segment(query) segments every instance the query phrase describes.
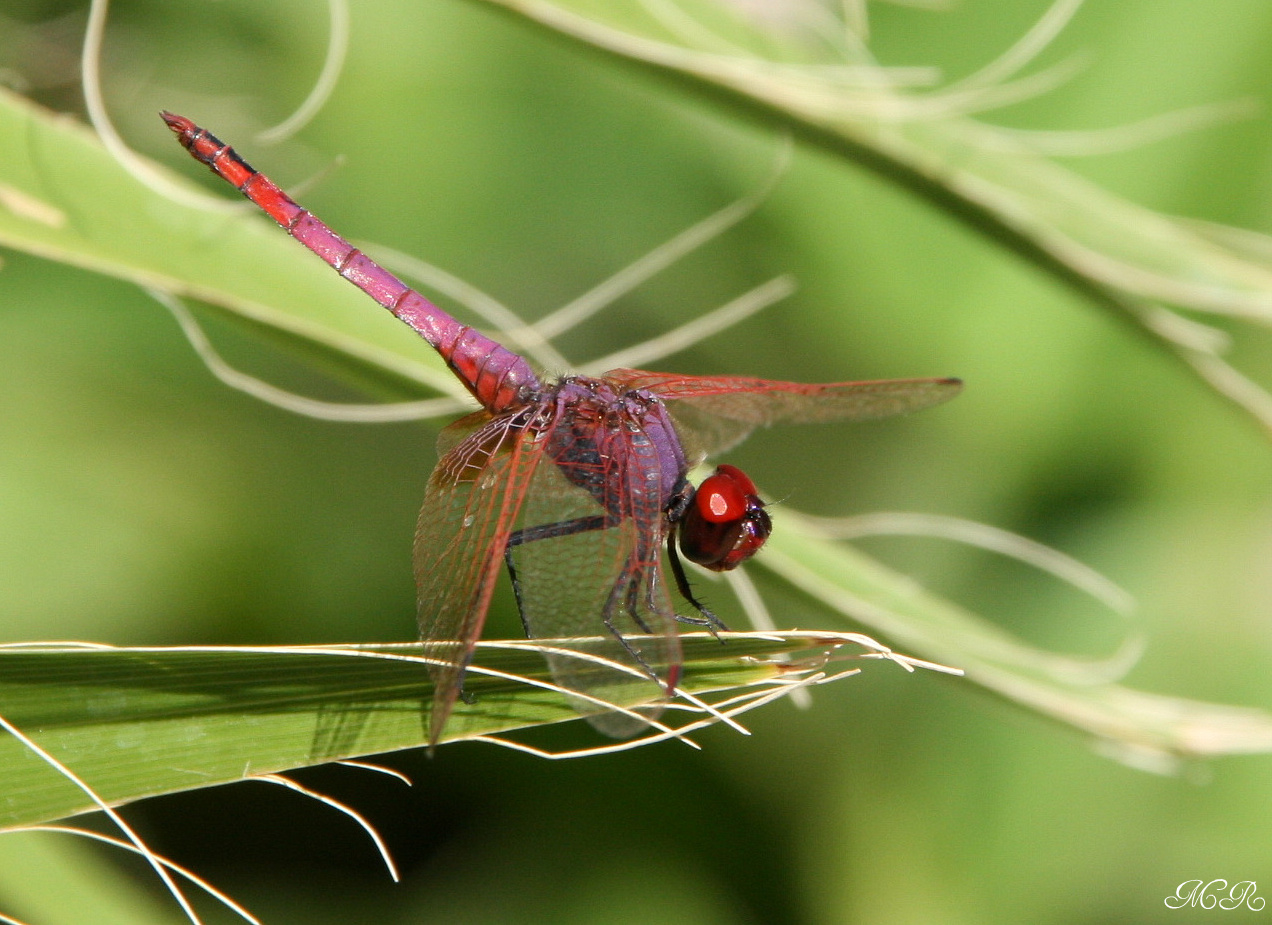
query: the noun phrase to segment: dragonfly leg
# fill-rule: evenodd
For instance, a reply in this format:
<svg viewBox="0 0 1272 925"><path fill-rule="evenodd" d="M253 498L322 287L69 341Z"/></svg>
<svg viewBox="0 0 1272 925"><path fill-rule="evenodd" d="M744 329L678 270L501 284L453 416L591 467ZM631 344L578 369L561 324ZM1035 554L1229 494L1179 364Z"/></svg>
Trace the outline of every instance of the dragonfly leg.
<svg viewBox="0 0 1272 925"><path fill-rule="evenodd" d="M676 614L675 618L678 622L704 627L715 636L721 630L728 631L727 626L705 605L694 595L675 546L679 524L693 496L693 489L687 479L682 478L673 493L665 513L671 525L667 540L667 549L676 586L681 596L698 611L699 616L687 616Z"/></svg>
<svg viewBox="0 0 1272 925"><path fill-rule="evenodd" d="M619 589L617 585L612 591L603 611L603 623L633 659L650 677L661 685L663 682L650 664L628 640L623 633L612 621L618 602ZM628 583L625 592L628 614L636 625L647 635L653 632L639 615L638 610L634 605L638 590L638 583L634 581Z"/></svg>
<svg viewBox="0 0 1272 925"><path fill-rule="evenodd" d="M638 602L640 587L645 584L647 592L647 605L649 610L657 613L657 605L654 599L654 591L648 580L642 577L638 582L635 577L627 584L626 595L626 606L629 616L641 631L651 635L653 631L645 620L641 617ZM628 564L630 570L630 558ZM607 609L607 613L612 612Z"/></svg>
<svg viewBox="0 0 1272 925"><path fill-rule="evenodd" d="M526 618L521 587L512 553L514 547L535 541L603 529L611 525L606 516L596 515L514 531L510 536L504 550L504 557L524 631L529 638L532 634Z"/></svg>
<svg viewBox="0 0 1272 925"><path fill-rule="evenodd" d="M611 621L609 617L605 617L603 621L606 626L632 658L649 677L660 685L665 683L640 653L627 639L621 631Z"/></svg>
<svg viewBox="0 0 1272 925"><path fill-rule="evenodd" d="M693 594L687 575L675 547L676 534L673 530L668 536L667 547L672 571L677 588L682 597L698 611L699 616L676 615L676 620L683 623L704 627L715 636L721 630L728 631L728 627L705 605Z"/></svg>

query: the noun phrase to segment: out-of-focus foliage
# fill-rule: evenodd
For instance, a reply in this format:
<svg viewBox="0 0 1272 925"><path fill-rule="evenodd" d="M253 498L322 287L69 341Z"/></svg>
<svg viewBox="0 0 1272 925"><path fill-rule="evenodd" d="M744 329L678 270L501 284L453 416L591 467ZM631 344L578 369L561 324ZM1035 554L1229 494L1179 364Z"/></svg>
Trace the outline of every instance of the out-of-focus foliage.
<svg viewBox="0 0 1272 925"><path fill-rule="evenodd" d="M1255 878L1271 859L1260 807L1267 799L1266 758L1228 759L1178 777L1154 777L1092 754L1077 737L974 694L968 683L879 672L819 695L813 711L756 714L751 739L713 732L702 756L671 747L562 765L468 745L393 759L418 781L415 794L341 770L312 772L307 780L346 797L381 827L407 873L402 887L387 883L362 835L342 817L252 785L157 800L128 811L160 849L189 862L271 922L374 920L813 922L1179 920L1161 901L1189 877ZM802 145L789 172L756 216L562 341L568 356L584 360L664 330L783 271L801 283L794 298L659 365L670 369L812 379L961 374L967 394L932 418L760 433L730 457L790 506L829 515L898 508L970 517L1046 541L1100 569L1136 595L1150 646L1126 683L1158 693L1253 706L1268 705L1272 454L1263 434L1145 340L1004 249L874 174ZM0 635L4 640L78 638L121 644L314 642L408 638L413 628L409 534L432 456L431 425L358 426L302 420L229 391L209 377L166 314L132 286L54 262L6 251L0 282ZM345 72L328 104L300 137L267 153L275 179L293 184L340 162L304 199L343 232L421 255L538 317L760 182L777 133L683 84L648 75L476 3L437 3L357 3ZM321 60L326 15L313 2L119 3L114 6L102 65L107 105L130 145L189 173L154 111L181 110L237 140L283 116L304 96ZM1260 0L1090 2L1040 58L1039 69L1081 53L1086 66L1055 90L981 117L1017 129L1115 127L1161 112L1267 93L1272 11ZM1262 116L1066 164L1116 195L1169 214L1272 231L1268 117ZM1072 590L984 554L928 540L871 540L868 550L1032 643L1084 656L1110 652L1124 629ZM951 82L974 72L1025 33L1047 4L970 0L950 13L872 5L872 51L885 65L938 67ZM66 3L0 5L0 72L53 109L79 112L75 50L84 11ZM353 397L260 331L211 315L206 326L236 363L281 384L330 397ZM822 625L826 610L790 586L762 578L769 607L785 626ZM1236 364L1257 381L1272 382L1272 357L1262 329L1233 325ZM517 619L503 599L491 632L513 636ZM76 199L54 188L46 197L76 223ZM587 733L561 731L551 745L580 745Z"/></svg>

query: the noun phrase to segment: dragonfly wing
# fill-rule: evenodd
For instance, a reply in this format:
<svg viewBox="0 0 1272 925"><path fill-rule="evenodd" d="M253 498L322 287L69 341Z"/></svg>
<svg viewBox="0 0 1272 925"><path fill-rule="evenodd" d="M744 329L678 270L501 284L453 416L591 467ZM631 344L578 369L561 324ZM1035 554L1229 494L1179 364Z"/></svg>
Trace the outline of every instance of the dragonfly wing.
<svg viewBox="0 0 1272 925"><path fill-rule="evenodd" d="M526 428L527 415L505 415L494 419L486 412L477 412L445 428L439 440L440 461L430 477L416 532L414 555L421 635L426 642L437 643L427 654L438 661L430 669L436 687L429 722L430 744L436 744L461 690L464 672L480 635L509 536L534 473L543 456L544 441Z"/></svg>
<svg viewBox="0 0 1272 925"><path fill-rule="evenodd" d="M812 384L733 376L702 377L617 368L605 376L628 389L647 389L666 401L689 457L695 462L733 447L756 428L777 423L817 423L876 419L922 409L951 399L961 391L961 380L949 378L905 379Z"/></svg>
<svg viewBox="0 0 1272 925"><path fill-rule="evenodd" d="M602 733L622 738L649 728L640 718L614 711L607 703L646 701L666 695L667 680L679 674L680 650L673 606L662 578L661 545L666 528L659 492L640 491L640 485L658 484L655 473L630 471L627 453L618 450L589 459L591 492L566 476L565 470L580 463L566 459L537 467L518 522L525 536L559 533L515 545L512 550L522 615L530 637L562 640L561 652L546 655L556 683L572 693L571 704ZM643 715L654 716L659 708L642 708ZM569 533L555 527L559 524L574 524ZM643 474L648 478L634 486L634 477Z"/></svg>

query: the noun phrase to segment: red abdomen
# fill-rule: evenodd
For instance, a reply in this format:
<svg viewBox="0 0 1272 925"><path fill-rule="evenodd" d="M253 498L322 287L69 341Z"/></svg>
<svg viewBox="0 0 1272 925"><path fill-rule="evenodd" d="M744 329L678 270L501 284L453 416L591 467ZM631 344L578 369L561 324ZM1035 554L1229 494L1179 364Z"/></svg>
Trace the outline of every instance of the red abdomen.
<svg viewBox="0 0 1272 925"><path fill-rule="evenodd" d="M524 403L543 387L526 360L472 328L466 327L355 248L291 198L264 175L252 168L230 147L186 118L165 112L163 118L189 152L255 203L296 239L368 295L418 332L440 355L486 409L496 414Z"/></svg>

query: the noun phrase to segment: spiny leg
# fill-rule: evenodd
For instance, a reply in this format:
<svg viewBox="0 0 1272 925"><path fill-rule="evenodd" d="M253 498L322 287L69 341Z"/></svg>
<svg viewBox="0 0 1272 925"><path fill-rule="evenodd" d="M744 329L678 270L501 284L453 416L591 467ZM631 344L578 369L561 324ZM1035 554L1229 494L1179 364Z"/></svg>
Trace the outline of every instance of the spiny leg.
<svg viewBox="0 0 1272 925"><path fill-rule="evenodd" d="M519 614L526 635L529 639L532 634L526 618L521 587L512 554L513 547L540 540L573 535L603 529L612 525L605 515L594 515L515 531L510 535L504 551L504 558L511 582Z"/></svg>
<svg viewBox="0 0 1272 925"><path fill-rule="evenodd" d="M695 617L676 614L676 620L683 623L705 627L712 634L718 636L718 631L728 631L727 626L707 607L696 598L691 589L688 578L675 547L676 533L674 529L668 535L667 547L672 570L677 588L682 597L698 611L701 616Z"/></svg>
<svg viewBox="0 0 1272 925"><path fill-rule="evenodd" d="M611 591L603 611L603 623L636 663L655 681L661 685L663 682L654 669L613 622L618 602L620 588L626 599L625 604L628 614L639 629L650 636L653 632L640 616L635 604L636 599L639 594L639 584L634 575L630 581L617 583ZM632 565L630 554L624 568L624 574L629 574L628 570Z"/></svg>
<svg viewBox="0 0 1272 925"><path fill-rule="evenodd" d="M614 622L621 592L628 615L639 630L653 636L653 630L642 616L638 603L642 587L645 588L648 610L658 613L652 576L658 573L639 568L629 581L619 581L611 591L603 611L602 622L631 657L654 680L663 685L656 671L630 642ZM526 637L533 637L524 610L521 584L513 557L513 548L531 542L574 535L613 527L617 521L605 515L595 515L519 530L511 534L504 550L504 557ZM691 594L683 569L672 547L672 562L678 588L683 596L701 613L702 617L685 617L673 612L669 615L679 622L707 627L714 635L717 629L727 629L721 621ZM632 573L634 555L629 555L622 574ZM667 682L668 689L673 689L678 671Z"/></svg>
<svg viewBox="0 0 1272 925"><path fill-rule="evenodd" d="M612 519L602 515L592 516L519 530L511 534L505 547L504 556L519 612L527 637L532 637L523 606L521 585L512 555L513 548L530 542L573 535L607 528L614 525ZM635 604L638 593L638 582L634 581L618 582L611 590L603 611L603 622L637 664L657 681L659 676L643 657L627 640L613 621L620 589L627 598L626 604L629 615L640 630L647 634L652 634L651 628L641 617ZM625 575L632 564L630 555L623 570Z"/></svg>
<svg viewBox="0 0 1272 925"><path fill-rule="evenodd" d="M676 549L676 541L683 517L694 496L693 487L683 475L673 491L665 511L665 515L670 526L667 537L667 549L676 586L681 596L697 610L700 616L692 617L675 614L677 622L706 627L714 636L721 630L727 631L727 626L693 594L689 581Z"/></svg>

